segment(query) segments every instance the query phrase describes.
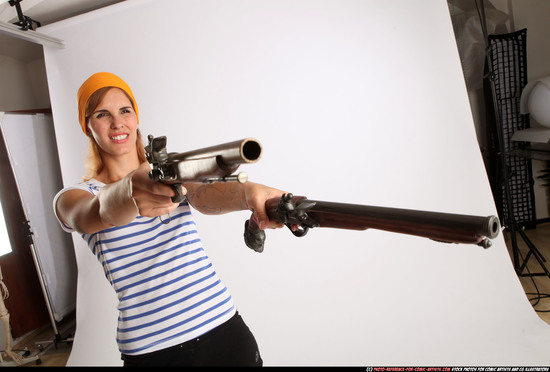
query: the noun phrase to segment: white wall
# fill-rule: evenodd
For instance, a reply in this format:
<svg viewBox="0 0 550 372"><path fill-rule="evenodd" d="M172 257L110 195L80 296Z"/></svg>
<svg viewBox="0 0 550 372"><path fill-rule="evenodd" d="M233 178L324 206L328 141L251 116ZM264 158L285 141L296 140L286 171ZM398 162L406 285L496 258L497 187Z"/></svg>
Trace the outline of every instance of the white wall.
<svg viewBox="0 0 550 372"><path fill-rule="evenodd" d="M550 13L550 3L545 0L490 0L499 9L508 13L511 17L508 23L511 31L527 28L527 35L528 39L527 44L528 76L529 81L550 75L550 42L548 35L550 32L550 25L548 21L548 16Z"/></svg>
<svg viewBox="0 0 550 372"><path fill-rule="evenodd" d="M181 152L250 136L260 139L265 154L258 164L242 167L253 181L265 183L314 199L479 215L497 214L478 146L446 2L435 0L416 2L404 0L369 1L363 0L230 0L133 0L41 28L41 32L64 40L66 49L44 51L64 183L68 185L80 180L86 141L77 123L76 90L92 72L110 70L131 84L140 109L140 128L144 134L168 135L168 150ZM550 328L534 313L515 274L501 234L488 251L472 245L450 245L414 237L371 230L364 232L316 229L300 240L284 230L269 231L265 253L252 252L242 243L242 228L248 212L213 217L195 214L205 246L249 326L256 335L266 365L549 365ZM94 258L77 235L74 239L79 269L77 331L69 365L120 365L114 338L116 323L115 300Z"/></svg>
<svg viewBox="0 0 550 372"><path fill-rule="evenodd" d="M35 100L36 104L35 108L50 108L50 103L49 94L47 82L47 75L45 69L44 60L45 59L42 58L29 62L25 64L30 81L30 85L26 87L26 92L31 93Z"/></svg>
<svg viewBox="0 0 550 372"><path fill-rule="evenodd" d="M33 94L29 94L30 91L23 87L32 87L31 80L28 74L27 65L16 59L9 57L0 55L0 80L2 83L2 89L0 89L0 111L13 111L29 109L35 109L39 107L37 103L36 98Z"/></svg>
<svg viewBox="0 0 550 372"><path fill-rule="evenodd" d="M550 37L550 24L549 20L550 12L550 2L543 0L531 0L527 2L518 0L513 0L509 5L514 22L514 26L516 30L527 28L527 45L528 81L534 80L544 77L550 76ZM550 188L546 186L547 182L543 180L538 180L536 177L540 176L543 171L548 170L548 162L534 159L533 166L535 181L534 185L537 213L537 218L548 218L550 215ZM534 146L550 151L550 144L534 144ZM540 126L535 119L530 117L532 127Z"/></svg>
<svg viewBox="0 0 550 372"><path fill-rule="evenodd" d="M0 96L0 111L18 111L25 110L44 109L50 106L42 48L40 45L5 34L0 34L0 79L1 83ZM13 52L17 50L20 52Z"/></svg>

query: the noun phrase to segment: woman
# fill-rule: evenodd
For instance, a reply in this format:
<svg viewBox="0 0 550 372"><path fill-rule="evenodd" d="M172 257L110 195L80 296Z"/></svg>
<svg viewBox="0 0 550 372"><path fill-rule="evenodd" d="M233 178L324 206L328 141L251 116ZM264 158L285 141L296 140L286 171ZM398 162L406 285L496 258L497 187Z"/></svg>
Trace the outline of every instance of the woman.
<svg viewBox="0 0 550 372"><path fill-rule="evenodd" d="M54 209L63 229L69 232L79 232L99 261L119 300L118 311L117 343L125 366L204 365L263 365L254 337L237 312L230 293L220 280L202 246L189 205L205 214L217 214L242 210L251 210L260 228L277 228L283 225L268 219L265 210L265 200L282 195L282 191L250 182L244 183L184 184L181 190L188 200L178 204L173 203L171 197L175 195L174 187L149 180L150 167L146 160L139 130L138 106L129 86L117 76L110 73L102 72L93 75L84 82L78 92L79 121L83 131L89 138L91 149L87 164L88 174L84 182L62 189L54 198ZM165 216L170 215L170 223L163 223L159 216Z"/></svg>

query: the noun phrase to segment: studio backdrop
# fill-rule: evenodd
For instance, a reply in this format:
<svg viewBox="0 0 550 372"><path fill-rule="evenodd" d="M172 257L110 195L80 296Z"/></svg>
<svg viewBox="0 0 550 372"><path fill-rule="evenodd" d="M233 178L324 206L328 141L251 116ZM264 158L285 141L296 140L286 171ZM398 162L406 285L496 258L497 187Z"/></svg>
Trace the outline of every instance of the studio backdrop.
<svg viewBox="0 0 550 372"><path fill-rule="evenodd" d="M48 79L64 185L70 185L82 179L87 144L77 120L76 92L83 81L97 71L111 71L129 82L138 101L142 134L166 135L168 152L182 152L253 136L264 146L260 162L240 167L252 180L317 200L476 215L497 215L477 141L446 1L366 0L131 0L40 28L40 32L64 40L65 49L45 48ZM488 250L475 245L445 244L417 237L374 230L360 231L313 229L303 238L296 238L287 230L268 230L265 251L257 254L243 244L243 226L249 211L209 217L196 212L198 229L217 270L230 289L239 310L257 338L265 365L549 365L550 327L538 317L527 300L514 270L501 233ZM77 329L69 365L121 365L115 341L117 311L115 298L95 258L75 233L74 238L78 266Z"/></svg>

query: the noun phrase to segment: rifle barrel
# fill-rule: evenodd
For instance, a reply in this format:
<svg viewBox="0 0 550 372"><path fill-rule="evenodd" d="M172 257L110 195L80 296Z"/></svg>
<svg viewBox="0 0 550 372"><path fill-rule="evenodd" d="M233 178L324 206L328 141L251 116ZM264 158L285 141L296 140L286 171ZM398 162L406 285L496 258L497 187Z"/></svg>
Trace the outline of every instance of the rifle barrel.
<svg viewBox="0 0 550 372"><path fill-rule="evenodd" d="M499 229L499 219L495 216L486 217L404 209L325 202L317 201L314 208L308 211L308 215L319 223L321 227L354 229L364 230L369 228L424 237L439 241L458 243L478 243L486 237L492 239L498 235ZM297 206L302 202L298 201Z"/></svg>
<svg viewBox="0 0 550 372"><path fill-rule="evenodd" d="M258 161L262 154L262 147L259 141L253 138L247 138L239 140L204 148L181 153L168 153L169 161L176 162L198 159L209 158L216 158L222 163L226 165L234 165L248 163L254 163Z"/></svg>
<svg viewBox="0 0 550 372"><path fill-rule="evenodd" d="M456 243L479 244L487 238L492 239L499 235L500 223L496 216L476 216L384 207L350 204L311 200L304 197L294 196L295 209L305 211L309 217L318 223L318 227L358 230L374 229L423 237L442 242ZM300 225L300 220L285 221L277 210L280 198L266 202L267 213L269 218L280 222Z"/></svg>

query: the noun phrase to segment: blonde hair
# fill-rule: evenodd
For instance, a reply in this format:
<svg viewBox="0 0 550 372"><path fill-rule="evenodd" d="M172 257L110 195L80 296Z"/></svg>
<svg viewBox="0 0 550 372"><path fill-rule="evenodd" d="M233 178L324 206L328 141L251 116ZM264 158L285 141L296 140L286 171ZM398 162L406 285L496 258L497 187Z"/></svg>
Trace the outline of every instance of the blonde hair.
<svg viewBox="0 0 550 372"><path fill-rule="evenodd" d="M104 163L98 145L92 136L88 134L89 144L88 153L85 162L85 166L86 174L83 178L84 181L87 181L98 176L97 175L104 169ZM90 97L87 102L85 113L85 122L88 122L90 117L104 97L108 90L116 87L108 86L96 90ZM141 163L147 161L141 135L139 128L137 131L136 147L138 158ZM121 90L129 99L135 111L134 100L123 89L117 88Z"/></svg>

